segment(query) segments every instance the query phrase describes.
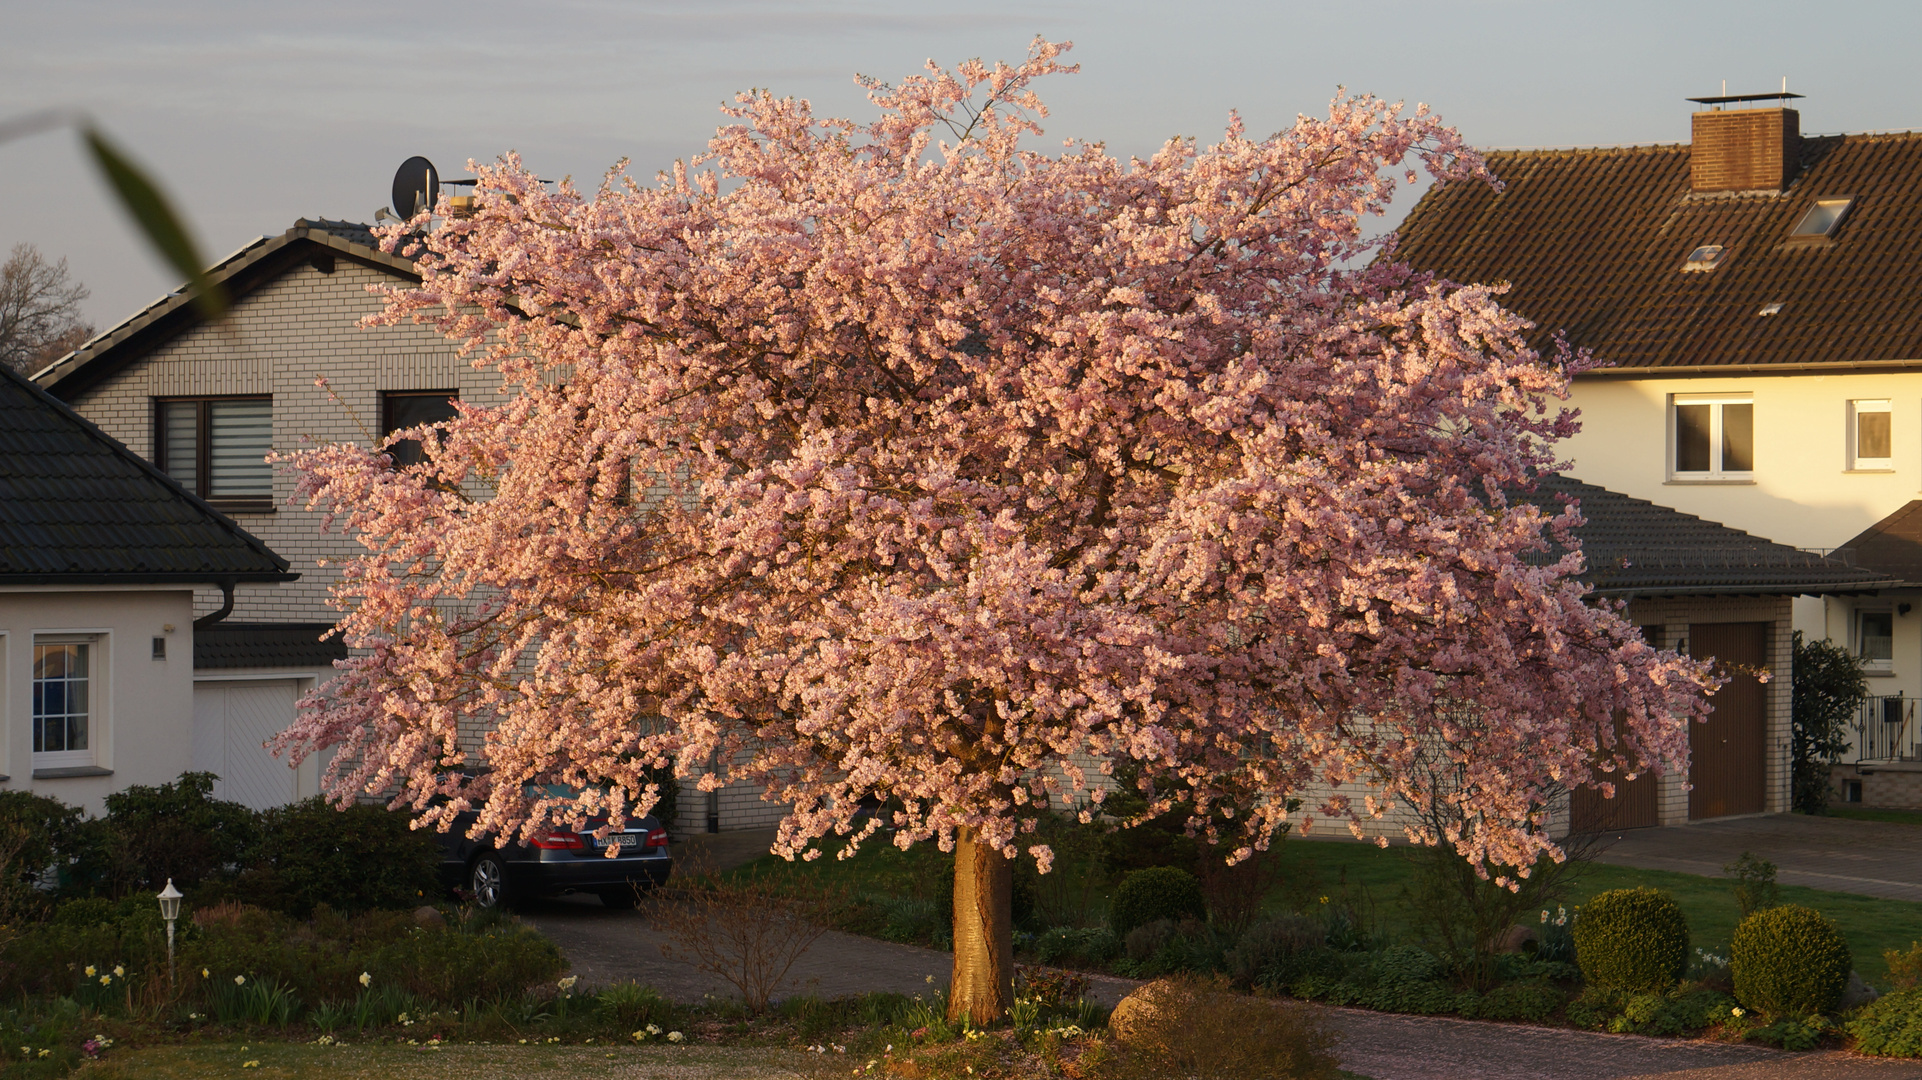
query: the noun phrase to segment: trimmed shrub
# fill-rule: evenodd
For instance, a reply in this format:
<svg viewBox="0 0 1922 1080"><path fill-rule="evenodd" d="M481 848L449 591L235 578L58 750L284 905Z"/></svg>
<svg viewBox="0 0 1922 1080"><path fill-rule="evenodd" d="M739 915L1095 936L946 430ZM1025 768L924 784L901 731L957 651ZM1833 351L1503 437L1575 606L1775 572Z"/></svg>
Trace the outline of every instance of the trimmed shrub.
<svg viewBox="0 0 1922 1080"><path fill-rule="evenodd" d="M1794 904L1757 911L1739 923L1732 938L1730 958L1736 998L1745 1006L1773 1017L1800 1018L1833 1010L1847 984L1853 961L1848 946L1833 922L1817 911Z"/></svg>
<svg viewBox="0 0 1922 1080"><path fill-rule="evenodd" d="M1206 918L1205 902L1197 878L1187 871L1172 867L1151 867L1129 873L1114 893L1110 908L1110 926L1117 936L1125 939L1134 928L1160 920L1180 921L1186 919L1200 921Z"/></svg>
<svg viewBox="0 0 1922 1080"><path fill-rule="evenodd" d="M1862 1007L1846 1025L1847 1032L1854 1040L1853 1049L1859 1053L1883 1056L1913 1058L1922 1056L1922 989L1906 989L1892 992Z"/></svg>
<svg viewBox="0 0 1922 1080"><path fill-rule="evenodd" d="M438 849L432 830L411 830L408 815L361 803L339 811L320 796L271 810L264 817L261 852L248 893L259 896L261 904L304 917L322 902L347 913L376 909L410 908L439 898Z"/></svg>
<svg viewBox="0 0 1922 1080"><path fill-rule="evenodd" d="M1632 993L1666 990L1685 974L1689 953L1689 933L1685 915L1668 895L1652 888L1610 890L1597 896L1583 909L1573 931L1579 965L1587 983L1593 988L1622 990Z"/></svg>

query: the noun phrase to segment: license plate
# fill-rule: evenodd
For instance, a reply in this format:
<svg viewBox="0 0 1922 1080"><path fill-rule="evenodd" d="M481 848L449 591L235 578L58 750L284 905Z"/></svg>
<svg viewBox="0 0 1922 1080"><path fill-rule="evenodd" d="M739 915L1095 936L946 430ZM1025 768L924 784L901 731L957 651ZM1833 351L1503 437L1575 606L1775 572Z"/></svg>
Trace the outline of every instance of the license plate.
<svg viewBox="0 0 1922 1080"><path fill-rule="evenodd" d="M640 846L642 839L641 834L626 833L611 835L598 842L597 846L604 847L631 847Z"/></svg>

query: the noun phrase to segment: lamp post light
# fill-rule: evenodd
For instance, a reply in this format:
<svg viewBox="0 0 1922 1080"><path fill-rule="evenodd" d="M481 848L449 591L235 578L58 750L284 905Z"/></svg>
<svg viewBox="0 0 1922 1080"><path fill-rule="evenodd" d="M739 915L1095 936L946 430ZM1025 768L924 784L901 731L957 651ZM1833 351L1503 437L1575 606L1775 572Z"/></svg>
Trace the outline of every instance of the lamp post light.
<svg viewBox="0 0 1922 1080"><path fill-rule="evenodd" d="M170 986L175 982L175 923L178 917L183 894L177 889L169 877L163 890L157 896L161 909L162 916L167 925L167 945L168 949Z"/></svg>

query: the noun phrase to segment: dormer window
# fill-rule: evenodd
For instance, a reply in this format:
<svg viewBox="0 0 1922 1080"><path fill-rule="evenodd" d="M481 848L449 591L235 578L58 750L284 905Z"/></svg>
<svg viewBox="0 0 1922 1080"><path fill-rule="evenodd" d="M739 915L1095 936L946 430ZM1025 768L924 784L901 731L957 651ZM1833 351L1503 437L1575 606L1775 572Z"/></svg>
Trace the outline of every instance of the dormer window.
<svg viewBox="0 0 1922 1080"><path fill-rule="evenodd" d="M1853 203L1853 197L1820 198L1808 209L1790 235L1794 238L1822 238L1831 236L1839 225Z"/></svg>
<svg viewBox="0 0 1922 1080"><path fill-rule="evenodd" d="M1720 245L1703 245L1691 250L1682 268L1682 272L1708 272L1716 268L1723 256L1725 248Z"/></svg>

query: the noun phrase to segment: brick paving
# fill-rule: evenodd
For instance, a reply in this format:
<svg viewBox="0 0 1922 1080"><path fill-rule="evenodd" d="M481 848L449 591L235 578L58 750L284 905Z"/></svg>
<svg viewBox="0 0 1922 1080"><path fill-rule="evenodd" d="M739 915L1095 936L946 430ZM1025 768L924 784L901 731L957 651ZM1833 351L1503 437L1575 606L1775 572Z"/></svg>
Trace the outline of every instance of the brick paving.
<svg viewBox="0 0 1922 1080"><path fill-rule="evenodd" d="M1705 821L1682 826L1631 830L1618 834L1598 861L1609 864L1721 877L1724 867L1747 851L1777 864L1779 883L1902 900L1922 901L1922 825L1780 814Z"/></svg>

